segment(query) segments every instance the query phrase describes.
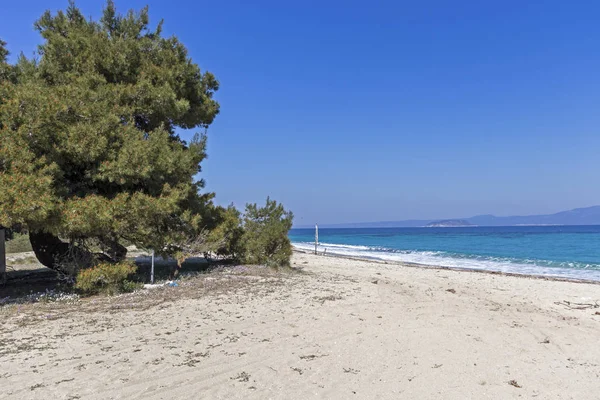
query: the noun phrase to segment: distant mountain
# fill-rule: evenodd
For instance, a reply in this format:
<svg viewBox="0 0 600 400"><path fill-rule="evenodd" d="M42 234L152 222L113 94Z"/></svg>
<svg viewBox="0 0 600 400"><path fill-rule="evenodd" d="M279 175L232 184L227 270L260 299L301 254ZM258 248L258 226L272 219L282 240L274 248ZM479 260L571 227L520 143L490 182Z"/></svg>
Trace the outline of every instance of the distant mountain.
<svg viewBox="0 0 600 400"><path fill-rule="evenodd" d="M600 225L600 206L593 206L591 207L574 209L553 214L525 216L514 216L500 217L492 215L480 215L468 218L461 218L449 220L414 220L373 222L319 225L324 228L373 228L396 227L424 227L434 223L457 220L471 225L484 226L507 226L530 225ZM303 226L310 229L314 226Z"/></svg>
<svg viewBox="0 0 600 400"><path fill-rule="evenodd" d="M450 219L452 220L447 220L435 221L427 224L425 227L460 227L473 226L473 224L463 219Z"/></svg>
<svg viewBox="0 0 600 400"><path fill-rule="evenodd" d="M600 225L600 206L592 206L594 207L580 208L553 214L528 216L520 216L498 217L491 215L482 215L469 218L468 221L476 225L485 226L502 226L525 225Z"/></svg>

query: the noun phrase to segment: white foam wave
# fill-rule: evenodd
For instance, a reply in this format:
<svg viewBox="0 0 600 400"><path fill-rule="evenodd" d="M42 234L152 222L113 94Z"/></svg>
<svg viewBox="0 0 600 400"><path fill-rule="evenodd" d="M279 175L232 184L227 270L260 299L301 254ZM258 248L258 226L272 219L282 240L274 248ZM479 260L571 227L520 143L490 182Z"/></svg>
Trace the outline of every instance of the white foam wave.
<svg viewBox="0 0 600 400"><path fill-rule="evenodd" d="M600 281L600 270L593 268L598 266L587 265L576 268L574 263L565 263L561 266L551 267L536 264L536 260L511 261L498 258L479 258L453 257L442 252L426 251L403 251L399 252L388 249L364 246L346 245L319 243L318 252L329 254L353 257L367 258L390 261L466 269L494 271L508 273L543 276ZM299 250L308 251L315 251L314 243L302 242L293 242L293 246Z"/></svg>

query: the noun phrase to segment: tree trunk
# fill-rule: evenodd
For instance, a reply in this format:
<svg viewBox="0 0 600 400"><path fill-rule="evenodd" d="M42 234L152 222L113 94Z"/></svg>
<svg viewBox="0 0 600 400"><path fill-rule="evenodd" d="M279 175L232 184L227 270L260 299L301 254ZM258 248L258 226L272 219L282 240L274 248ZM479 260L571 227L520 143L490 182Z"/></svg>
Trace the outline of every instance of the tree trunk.
<svg viewBox="0 0 600 400"><path fill-rule="evenodd" d="M30 242L37 259L43 265L51 269L60 270L60 263L68 258L71 250L71 245L62 241L57 237L49 233L43 232L29 232Z"/></svg>
<svg viewBox="0 0 600 400"><path fill-rule="evenodd" d="M77 269L90 267L96 262L108 262L113 263L121 261L126 257L127 249L116 241L112 241L107 245L109 254L99 253L93 253L79 246L64 242L57 237L49 233L43 232L30 232L29 234L32 247L35 254L40 263L49 268L69 274L75 273Z"/></svg>

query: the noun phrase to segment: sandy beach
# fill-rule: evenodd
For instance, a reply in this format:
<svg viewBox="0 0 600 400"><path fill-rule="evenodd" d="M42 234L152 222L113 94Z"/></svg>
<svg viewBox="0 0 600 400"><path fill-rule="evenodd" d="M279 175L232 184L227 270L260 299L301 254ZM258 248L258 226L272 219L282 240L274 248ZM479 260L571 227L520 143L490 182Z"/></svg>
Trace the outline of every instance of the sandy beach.
<svg viewBox="0 0 600 400"><path fill-rule="evenodd" d="M179 287L166 287L110 298L97 297L76 302L3 306L0 315L0 383L4 399L397 399L499 399L528 398L551 399L598 399L600 388L600 311L595 302L600 300L600 285L407 266L295 253L292 259L296 272L277 273L261 268L238 267L183 280Z"/></svg>

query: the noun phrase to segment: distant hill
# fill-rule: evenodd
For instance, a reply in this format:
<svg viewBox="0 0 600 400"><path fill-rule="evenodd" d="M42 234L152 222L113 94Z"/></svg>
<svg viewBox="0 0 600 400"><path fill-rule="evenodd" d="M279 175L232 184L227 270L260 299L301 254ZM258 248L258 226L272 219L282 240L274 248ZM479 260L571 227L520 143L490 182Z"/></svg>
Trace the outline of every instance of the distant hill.
<svg viewBox="0 0 600 400"><path fill-rule="evenodd" d="M600 225L600 206L592 206L594 207L580 208L553 214L526 216L519 216L499 217L491 215L482 215L469 218L468 221L476 225L485 226L502 226L525 225Z"/></svg>
<svg viewBox="0 0 600 400"><path fill-rule="evenodd" d="M600 225L600 206L594 206L585 208L578 208L553 214L525 216L512 216L500 217L492 215L482 215L466 218L461 218L445 220L414 220L373 222L319 225L324 228L366 228L403 227L424 227L434 223L439 223L445 221L459 221L468 223L469 225L486 226L503 226L536 225ZM315 226L304 226L310 228Z"/></svg>
<svg viewBox="0 0 600 400"><path fill-rule="evenodd" d="M450 220L445 220L435 221L427 224L426 227L460 227L473 226L473 224L472 224L466 220L462 219L452 219Z"/></svg>

